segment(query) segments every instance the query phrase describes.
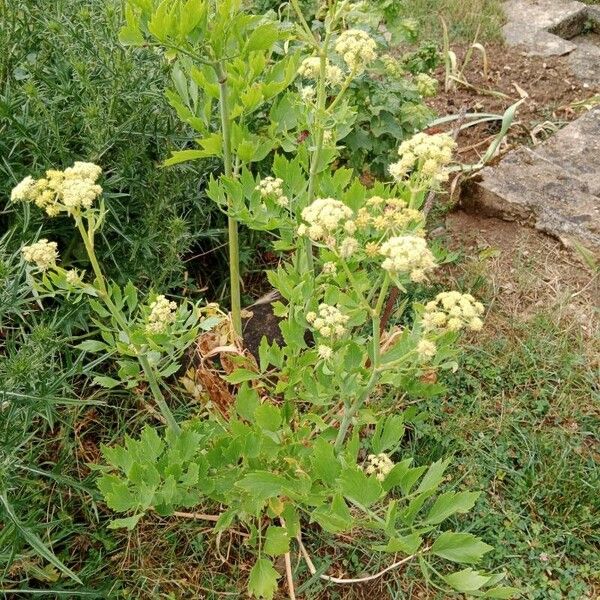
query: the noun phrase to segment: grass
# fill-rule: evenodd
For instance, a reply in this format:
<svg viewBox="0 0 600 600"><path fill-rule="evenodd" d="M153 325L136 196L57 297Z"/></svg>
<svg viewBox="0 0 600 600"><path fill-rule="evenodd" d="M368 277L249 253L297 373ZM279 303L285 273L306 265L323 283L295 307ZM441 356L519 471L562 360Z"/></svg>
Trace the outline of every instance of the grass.
<svg viewBox="0 0 600 600"><path fill-rule="evenodd" d="M417 19L424 38L438 42L441 47L442 31L440 17L444 19L448 25L450 37L452 42L472 43L479 32L478 38L481 43L502 41L501 27L504 21L504 15L501 0L466 0L459 2L455 0L411 0L401 4L399 9L404 17Z"/></svg>

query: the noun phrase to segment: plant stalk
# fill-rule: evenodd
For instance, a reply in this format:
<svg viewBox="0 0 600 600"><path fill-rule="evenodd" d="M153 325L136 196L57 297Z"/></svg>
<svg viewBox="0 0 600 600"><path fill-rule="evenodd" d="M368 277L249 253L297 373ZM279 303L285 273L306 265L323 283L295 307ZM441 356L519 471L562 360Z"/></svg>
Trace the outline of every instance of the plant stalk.
<svg viewBox="0 0 600 600"><path fill-rule="evenodd" d="M228 214L228 233L229 255L230 283L231 312L233 327L236 334L241 337L242 333L241 310L240 265L238 223L232 216ZM221 62L217 62L215 68L219 83L220 101L220 111L223 146L223 157L224 173L226 177L233 177L233 166L231 142L231 123L229 105L229 94L227 74ZM229 197L227 202L231 207L231 201Z"/></svg>

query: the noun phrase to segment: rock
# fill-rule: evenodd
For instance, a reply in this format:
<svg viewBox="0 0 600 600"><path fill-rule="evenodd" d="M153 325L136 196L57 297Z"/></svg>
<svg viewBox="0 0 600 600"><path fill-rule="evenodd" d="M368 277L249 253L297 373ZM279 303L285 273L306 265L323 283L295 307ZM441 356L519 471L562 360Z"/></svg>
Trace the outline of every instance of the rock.
<svg viewBox="0 0 600 600"><path fill-rule="evenodd" d="M470 183L463 192L462 204L468 209L475 209L488 215L526 223L560 239L567 245L577 242L600 254L600 108L596 108L570 124L553 137L534 149L520 148L507 154L496 166L484 168L480 173L478 180Z"/></svg>

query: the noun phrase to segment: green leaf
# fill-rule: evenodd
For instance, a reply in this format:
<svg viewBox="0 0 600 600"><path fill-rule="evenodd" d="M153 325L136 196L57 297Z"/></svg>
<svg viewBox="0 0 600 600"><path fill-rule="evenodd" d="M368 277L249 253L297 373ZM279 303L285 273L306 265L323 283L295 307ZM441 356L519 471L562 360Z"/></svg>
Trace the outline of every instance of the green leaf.
<svg viewBox="0 0 600 600"><path fill-rule="evenodd" d="M486 591L483 596L485 598L506 599L510 599L520 595L521 591L519 588L507 586L501 586L499 587L491 588Z"/></svg>
<svg viewBox="0 0 600 600"><path fill-rule="evenodd" d="M437 556L455 562L469 564L478 562L486 553L493 549L492 546L488 545L472 534L467 533L443 532L436 540L431 548L431 552Z"/></svg>
<svg viewBox="0 0 600 600"><path fill-rule="evenodd" d="M236 411L238 415L248 421L253 422L255 413L260 403L260 399L258 393L246 383L243 383L238 391L236 398Z"/></svg>
<svg viewBox="0 0 600 600"><path fill-rule="evenodd" d="M278 431L281 425L282 420L281 411L279 408L267 403L263 403L255 410L255 419L256 423L261 429L272 432Z"/></svg>
<svg viewBox="0 0 600 600"><path fill-rule="evenodd" d="M450 462L450 458L445 460L440 460L431 464L427 472L421 481L417 489L417 493L428 491L437 488L443 479L444 473Z"/></svg>
<svg viewBox="0 0 600 600"><path fill-rule="evenodd" d="M453 514L458 513L464 514L471 510L478 498L480 494L479 492L463 492L459 493L449 492L443 494L438 497L431 508L429 513L426 519L426 523L435 524L440 523Z"/></svg>
<svg viewBox="0 0 600 600"><path fill-rule="evenodd" d="M247 369L239 368L234 371L229 375L223 378L226 382L233 384L237 384L258 379L259 375L255 372L251 371Z"/></svg>
<svg viewBox="0 0 600 600"><path fill-rule="evenodd" d="M349 530L352 526L352 517L348 507L345 501L341 495L337 494L333 498L332 503L328 506L321 506L316 508L311 515L311 521L317 522L323 529L331 533L336 533Z"/></svg>
<svg viewBox="0 0 600 600"><path fill-rule="evenodd" d="M404 423L404 416L401 414L391 416L386 419L381 419L377 424L371 443L373 453L378 454L390 450L394 450L402 438L405 430Z"/></svg>
<svg viewBox="0 0 600 600"><path fill-rule="evenodd" d="M86 352L99 352L108 350L106 344L100 341L96 340L86 340L75 346L76 349L80 349Z"/></svg>
<svg viewBox="0 0 600 600"><path fill-rule="evenodd" d="M378 480L374 477L369 477L361 470L355 467L349 467L343 471L338 481L343 495L365 507L368 507L379 499L382 493L382 487Z"/></svg>
<svg viewBox="0 0 600 600"><path fill-rule="evenodd" d="M117 386L121 383L119 380L110 377L104 376L95 376L92 381L92 383L108 389L111 389Z"/></svg>
<svg viewBox="0 0 600 600"><path fill-rule="evenodd" d="M427 467L423 466L410 468L413 459L406 459L396 464L388 474L383 483L383 487L386 492L397 486L399 487L404 495L408 495L416 482L425 471Z"/></svg>
<svg viewBox="0 0 600 600"><path fill-rule="evenodd" d="M391 538L385 546L376 546L375 549L379 551L390 552L394 553L401 552L410 555L415 554L422 542L421 536L414 534L404 536Z"/></svg>
<svg viewBox="0 0 600 600"><path fill-rule="evenodd" d="M335 454L333 445L321 437L315 441L311 463L314 474L314 476L320 479L325 483L332 485L339 475L341 470L341 466Z"/></svg>
<svg viewBox="0 0 600 600"><path fill-rule="evenodd" d="M165 160L163 163L164 166L171 166L175 165L192 160L202 159L212 155L213 154L205 150L195 149L190 149L188 150L184 150L172 152L171 158Z"/></svg>
<svg viewBox="0 0 600 600"><path fill-rule="evenodd" d="M269 526L266 533L265 538L264 546L263 548L264 552L274 557L285 554L289 551L290 537L286 528L275 526Z"/></svg>
<svg viewBox="0 0 600 600"><path fill-rule="evenodd" d="M280 576L274 568L271 561L264 558L259 558L251 570L248 585L248 592L258 598L263 598L266 600L272 600L277 589L277 580Z"/></svg>
<svg viewBox="0 0 600 600"><path fill-rule="evenodd" d="M444 579L449 585L458 591L464 593L473 592L478 590L486 584L491 578L490 576L482 575L478 572L470 568L468 568L461 571L445 576Z"/></svg>
<svg viewBox="0 0 600 600"><path fill-rule="evenodd" d="M121 518L110 521L108 525L108 529L115 529L124 528L130 531L134 529L139 521L144 515L146 513L138 513L138 514L125 518Z"/></svg>
<svg viewBox="0 0 600 600"><path fill-rule="evenodd" d="M244 476L236 485L240 487L252 495L264 500L281 495L286 483L285 478L266 471L255 471Z"/></svg>

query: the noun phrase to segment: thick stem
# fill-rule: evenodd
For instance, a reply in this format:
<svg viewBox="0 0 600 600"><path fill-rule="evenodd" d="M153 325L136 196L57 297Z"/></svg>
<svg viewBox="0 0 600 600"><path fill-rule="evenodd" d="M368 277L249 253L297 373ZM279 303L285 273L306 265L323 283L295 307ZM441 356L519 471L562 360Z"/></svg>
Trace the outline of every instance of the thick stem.
<svg viewBox="0 0 600 600"><path fill-rule="evenodd" d="M242 336L241 307L240 267L238 225L233 216L228 216L228 234L230 281L231 313L234 330L238 336ZM229 95L227 74L221 62L217 62L215 68L219 83L220 99L220 111L223 146L223 155L224 173L226 177L233 177L233 166L231 142L231 122L229 108Z"/></svg>
<svg viewBox="0 0 600 600"><path fill-rule="evenodd" d="M169 407L166 402L159 385L155 374L150 364L146 355L142 354L138 356L138 359L146 377L153 395L158 406L167 423L168 427L176 434L180 433L181 429Z"/></svg>

